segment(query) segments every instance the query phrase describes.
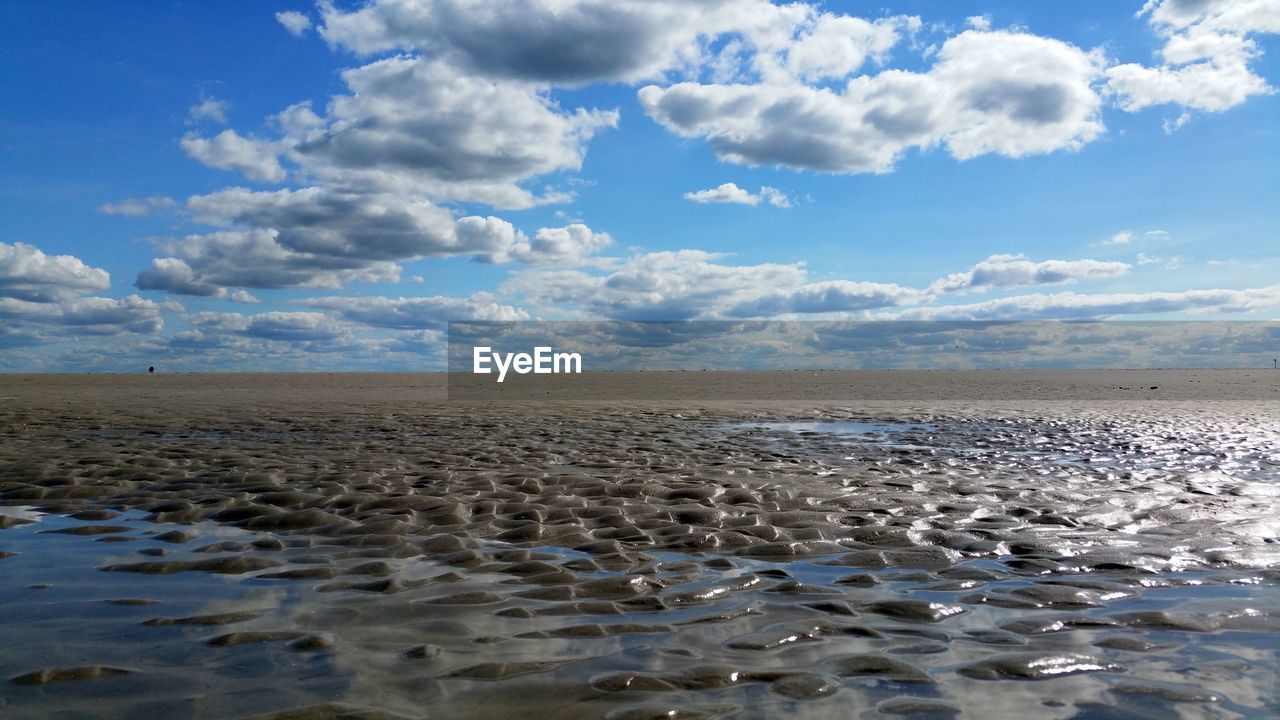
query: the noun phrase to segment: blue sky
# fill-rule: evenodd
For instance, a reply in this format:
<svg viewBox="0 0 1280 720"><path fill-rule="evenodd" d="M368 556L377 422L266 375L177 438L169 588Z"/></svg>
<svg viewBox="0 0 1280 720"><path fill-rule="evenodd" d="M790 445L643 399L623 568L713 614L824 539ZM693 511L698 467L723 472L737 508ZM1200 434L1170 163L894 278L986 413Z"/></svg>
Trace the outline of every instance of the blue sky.
<svg viewBox="0 0 1280 720"><path fill-rule="evenodd" d="M449 320L558 319L1276 319L1280 308L1279 95L1280 0L1155 0L1151 2L843 2L779 5L762 0L652 1L535 0L499 5L451 0L378 0L367 3L71 3L0 0L0 371L126 371L151 364L174 369L418 369L438 353Z"/></svg>

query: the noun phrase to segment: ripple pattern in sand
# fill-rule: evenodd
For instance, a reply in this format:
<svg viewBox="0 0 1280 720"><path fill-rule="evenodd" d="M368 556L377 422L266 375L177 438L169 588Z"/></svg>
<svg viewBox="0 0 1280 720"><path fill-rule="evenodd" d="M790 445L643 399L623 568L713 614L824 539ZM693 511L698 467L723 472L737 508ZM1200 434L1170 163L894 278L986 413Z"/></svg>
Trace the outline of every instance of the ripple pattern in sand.
<svg viewBox="0 0 1280 720"><path fill-rule="evenodd" d="M287 668L303 656L343 681L342 701L410 717L429 706L485 717L533 705L609 717L848 716L850 709L873 714L951 716L973 707L1059 717L1120 705L1157 713L1264 716L1273 709L1277 603L1277 425L1246 410L1081 411L1029 414L914 412L881 417L847 409L791 410L544 409L512 416L440 405L429 413L224 418L217 423L142 417L99 423L30 415L5 446L0 487L2 501L64 516L58 523L4 520L5 532L44 537L1 564L56 542L92 549L117 607L156 641L192 645L190 660L235 686L232 657L253 657L260 667ZM154 669L96 645L98 662L15 668L6 694L17 707L35 687L145 687ZM221 578L245 593L206 607L173 608L115 592L114 578ZM346 713L319 692L288 700ZM781 420L803 423L858 422L869 426L776 425Z"/></svg>

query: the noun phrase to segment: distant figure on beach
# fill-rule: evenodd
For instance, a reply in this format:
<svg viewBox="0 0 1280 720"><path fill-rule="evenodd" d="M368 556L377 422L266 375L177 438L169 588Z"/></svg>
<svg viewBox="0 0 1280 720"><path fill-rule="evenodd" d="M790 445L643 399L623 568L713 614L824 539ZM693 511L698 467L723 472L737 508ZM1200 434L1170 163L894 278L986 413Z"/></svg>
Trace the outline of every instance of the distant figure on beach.
<svg viewBox="0 0 1280 720"><path fill-rule="evenodd" d="M154 374L155 370L155 366L149 366L148 371L149 374Z"/></svg>

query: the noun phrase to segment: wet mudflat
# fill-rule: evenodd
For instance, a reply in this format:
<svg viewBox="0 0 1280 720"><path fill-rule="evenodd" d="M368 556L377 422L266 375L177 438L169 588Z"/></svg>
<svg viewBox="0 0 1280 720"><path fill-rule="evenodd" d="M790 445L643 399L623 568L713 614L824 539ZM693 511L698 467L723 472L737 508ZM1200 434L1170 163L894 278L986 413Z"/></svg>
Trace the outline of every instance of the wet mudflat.
<svg viewBox="0 0 1280 720"><path fill-rule="evenodd" d="M196 388L134 397L47 392L0 403L0 557L0 704L3 717L459 717L959 717L1270 717L1276 715L1280 636L1280 422L1269 402L977 402L893 407L850 403L473 405L402 393L354 392L305 401Z"/></svg>

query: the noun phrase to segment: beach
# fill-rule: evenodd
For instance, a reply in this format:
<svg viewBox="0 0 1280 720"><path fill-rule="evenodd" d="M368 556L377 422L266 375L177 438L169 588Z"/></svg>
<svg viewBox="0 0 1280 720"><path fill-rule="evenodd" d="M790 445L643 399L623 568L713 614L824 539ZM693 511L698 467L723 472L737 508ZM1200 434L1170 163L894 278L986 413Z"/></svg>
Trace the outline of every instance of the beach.
<svg viewBox="0 0 1280 720"><path fill-rule="evenodd" d="M1112 371L592 373L480 385L435 374L2 375L0 387L0 715L4 717L398 718L451 717L751 718L756 717L1274 717L1280 700L1280 372L1264 370L1120 370Z"/></svg>

